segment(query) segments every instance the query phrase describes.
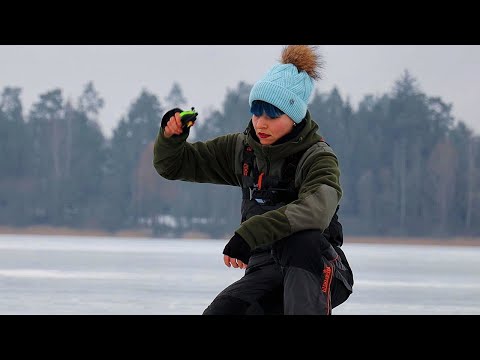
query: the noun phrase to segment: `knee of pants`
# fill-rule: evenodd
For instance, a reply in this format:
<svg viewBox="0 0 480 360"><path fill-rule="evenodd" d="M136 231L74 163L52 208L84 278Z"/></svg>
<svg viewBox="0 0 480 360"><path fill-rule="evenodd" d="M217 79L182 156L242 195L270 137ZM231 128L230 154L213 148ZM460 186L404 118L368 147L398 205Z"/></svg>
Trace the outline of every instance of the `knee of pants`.
<svg viewBox="0 0 480 360"><path fill-rule="evenodd" d="M305 230L294 234L275 243L272 250L272 253L277 262L283 267L295 266L319 274L323 271L323 259L329 260L333 260L337 255L335 251L328 241L319 230Z"/></svg>
<svg viewBox="0 0 480 360"><path fill-rule="evenodd" d="M283 314L283 301L280 301L268 298L262 299L262 303L249 303L241 299L230 296L218 296L204 311L202 315L278 315Z"/></svg>
<svg viewBox="0 0 480 360"><path fill-rule="evenodd" d="M204 310L203 315L240 315L245 313L250 305L249 303L234 297L228 296L219 296Z"/></svg>
<svg viewBox="0 0 480 360"><path fill-rule="evenodd" d="M235 297L229 296L218 296L204 311L202 315L262 315L265 313L263 308L257 303L251 304L245 301Z"/></svg>

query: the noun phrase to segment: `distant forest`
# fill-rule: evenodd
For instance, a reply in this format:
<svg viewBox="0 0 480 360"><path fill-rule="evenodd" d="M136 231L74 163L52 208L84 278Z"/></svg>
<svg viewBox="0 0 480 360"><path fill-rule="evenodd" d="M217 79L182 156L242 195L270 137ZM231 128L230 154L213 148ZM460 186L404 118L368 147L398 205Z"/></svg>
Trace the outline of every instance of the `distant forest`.
<svg viewBox="0 0 480 360"><path fill-rule="evenodd" d="M182 89L177 83L161 98L145 90L133 101L125 117L120 118L110 139L102 134L100 113L105 101L89 81L75 103L64 98L61 89L47 90L27 112L22 107L21 88L5 87L0 93L0 225L19 227L44 225L82 229L97 229L114 233L123 230L143 230L155 237L179 237L188 232L202 232L213 238L229 238L240 222L241 189L233 187L165 180L156 173L152 165L153 145L163 114L173 107L188 109L193 105L183 95ZM392 86L392 90L381 96L365 95L356 109L334 89L327 93L315 92L308 109L320 127L319 132L333 148L339 158L343 191L339 214L346 235L419 237L479 236L480 232L480 164L479 137L461 121L457 121L451 114L452 106L438 97L431 97L421 91L414 77L406 70ZM250 118L248 96L252 85L240 82L234 90L228 90L221 109L214 109L208 114L200 114L188 141L206 140L226 133L243 131Z"/></svg>

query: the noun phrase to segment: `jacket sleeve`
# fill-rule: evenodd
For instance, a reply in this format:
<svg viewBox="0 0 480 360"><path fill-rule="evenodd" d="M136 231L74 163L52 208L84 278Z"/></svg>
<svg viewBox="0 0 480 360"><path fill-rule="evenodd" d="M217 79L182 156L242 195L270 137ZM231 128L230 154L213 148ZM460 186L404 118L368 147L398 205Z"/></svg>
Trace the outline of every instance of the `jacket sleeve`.
<svg viewBox="0 0 480 360"><path fill-rule="evenodd" d="M154 144L153 165L159 175L170 180L180 180L192 182L231 185L239 186L239 181L235 175L235 162L234 160L238 134L229 134L204 142L197 142L191 143L187 142L188 132L180 135L167 138L163 136L163 128L160 129Z"/></svg>
<svg viewBox="0 0 480 360"><path fill-rule="evenodd" d="M317 143L315 149L297 169L297 174L299 185L299 195L298 199L278 209L267 212L261 215L254 216L243 222L236 232L249 244L252 249L262 245L269 245L298 231L310 229L326 230L336 210L342 195L342 191L339 180L340 172L337 157L329 146L324 143Z"/></svg>

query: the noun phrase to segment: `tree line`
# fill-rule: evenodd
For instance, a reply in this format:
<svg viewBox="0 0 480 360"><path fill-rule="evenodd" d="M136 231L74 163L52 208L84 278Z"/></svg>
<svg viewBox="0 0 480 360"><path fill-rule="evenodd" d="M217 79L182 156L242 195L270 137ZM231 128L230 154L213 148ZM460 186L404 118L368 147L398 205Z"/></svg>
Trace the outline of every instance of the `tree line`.
<svg viewBox="0 0 480 360"><path fill-rule="evenodd" d="M64 99L61 88L43 93L24 115L20 88L4 87L0 100L0 225L23 227L34 225L62 226L78 229L98 229L114 233L121 230L143 230L155 237L181 236L187 232L202 232L213 238L229 237L240 221L241 189L232 187L164 180L153 169L153 143L157 135L163 114L173 107L190 108L180 85L176 82L163 99L145 90L131 103L126 115L120 119L110 138L105 137L100 128L100 114L105 102L90 81L75 103ZM393 85L391 90L381 95L365 95L356 109L335 88L328 92L316 91L308 107L319 126L319 132L333 148L339 158L343 193L339 214L346 235L387 236L475 236L480 234L480 168L479 137L461 121L451 116L452 105L422 92L415 78L406 70ZM228 90L221 108L200 114L188 141L206 140L225 133L244 131L250 118L248 96L252 85L240 81L235 89Z"/></svg>

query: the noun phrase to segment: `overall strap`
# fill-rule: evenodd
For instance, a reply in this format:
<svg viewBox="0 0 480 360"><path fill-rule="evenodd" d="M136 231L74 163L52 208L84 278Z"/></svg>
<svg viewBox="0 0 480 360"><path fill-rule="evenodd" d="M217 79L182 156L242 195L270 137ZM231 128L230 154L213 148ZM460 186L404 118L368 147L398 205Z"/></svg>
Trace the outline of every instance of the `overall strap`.
<svg viewBox="0 0 480 360"><path fill-rule="evenodd" d="M294 183L296 170L299 162L302 157L306 151L307 149L304 150L290 155L286 158L284 165L282 169L282 176L281 176L283 184L290 184L290 186L288 187L294 188Z"/></svg>
<svg viewBox="0 0 480 360"><path fill-rule="evenodd" d="M290 155L287 157L283 168L282 171L282 179L284 179L288 182L294 184L295 175L297 167L300 161L300 160L309 148ZM324 139L322 136L319 141L328 144Z"/></svg>
<svg viewBox="0 0 480 360"><path fill-rule="evenodd" d="M244 199L250 199L250 189L254 186L254 182L258 174L258 170L254 165L255 156L252 147L248 143L244 142L243 150L242 179L242 191Z"/></svg>

